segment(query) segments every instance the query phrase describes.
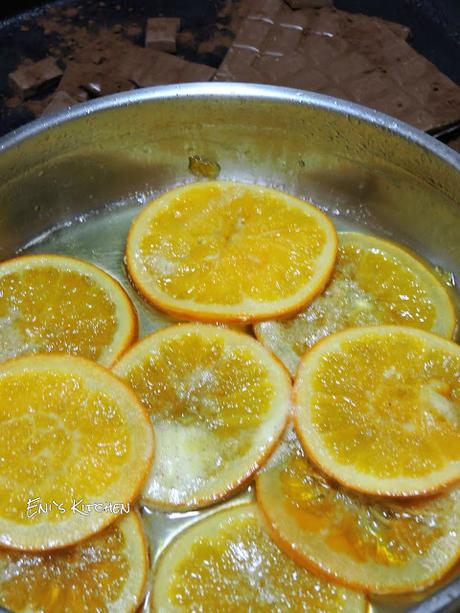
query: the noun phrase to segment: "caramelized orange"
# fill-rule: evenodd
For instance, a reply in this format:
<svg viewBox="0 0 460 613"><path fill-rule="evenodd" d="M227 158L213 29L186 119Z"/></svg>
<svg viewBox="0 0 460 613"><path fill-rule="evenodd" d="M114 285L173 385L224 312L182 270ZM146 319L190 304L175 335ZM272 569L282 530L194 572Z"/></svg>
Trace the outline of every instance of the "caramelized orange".
<svg viewBox="0 0 460 613"><path fill-rule="evenodd" d="M21 355L40 353L65 353L95 360L109 367L137 337L137 316L133 305L120 284L106 273L92 264L69 257L53 255L34 255L15 258L0 264L0 361Z"/></svg>
<svg viewBox="0 0 460 613"><path fill-rule="evenodd" d="M73 613L81 611L105 611L133 612L140 604L143 597L148 565L148 552L140 520L134 511L100 533L77 545L53 552L35 553L0 551L0 605L18 613L40 612L53 613Z"/></svg>
<svg viewBox="0 0 460 613"><path fill-rule="evenodd" d="M305 451L324 471L345 485L360 491L377 495L414 496L435 492L460 479L460 347L455 343L416 328L390 326L376 326L351 329L323 339L303 359L299 367L294 388L296 428Z"/></svg>
<svg viewBox="0 0 460 613"><path fill-rule="evenodd" d="M325 291L295 317L286 320L261 322L254 327L257 338L280 358L294 376L302 355L322 338L351 327L382 324L405 325L430 331L449 338L453 336L456 324L455 312L448 292L429 269L428 265L394 243L361 233L345 232L339 234L339 246L337 262L332 279Z"/></svg>
<svg viewBox="0 0 460 613"><path fill-rule="evenodd" d="M40 355L20 358L0 364L0 438L1 460L0 501L0 545L25 550L41 550L57 548L77 542L100 530L115 520L123 505L128 506L138 494L151 467L154 443L152 426L142 406L128 387L107 370L91 361L71 356ZM115 513L111 503L118 505Z"/></svg>
<svg viewBox="0 0 460 613"><path fill-rule="evenodd" d="M399 501L375 498L355 493L328 480L314 468L305 455L294 433L290 431L272 458L256 479L257 500L269 525L269 530L276 543L291 557L300 564L352 587L381 594L414 591L433 584L454 565L460 554L460 487L430 499Z"/></svg>
<svg viewBox="0 0 460 613"><path fill-rule="evenodd" d="M170 508L197 508L227 497L236 489L247 483L275 446L284 429L291 408L290 399L291 387L288 374L263 346L250 336L224 328L201 324L184 324L162 329L132 347L115 367L113 371L130 385L149 413L157 436L155 461L142 496L149 504Z"/></svg>
<svg viewBox="0 0 460 613"><path fill-rule="evenodd" d="M154 570L154 586L152 610L158 612L200 611L204 613L214 613L218 611L256 611L260 613L268 613L274 610L307 610L312 612L333 611L339 613L364 613L367 605L363 594L331 583L297 566L270 540L255 504L246 504L220 511L193 525L175 538L160 557Z"/></svg>
<svg viewBox="0 0 460 613"><path fill-rule="evenodd" d="M312 205L287 194L257 185L220 181L189 184L164 193L150 203L134 221L128 236L126 259L129 274L136 288L153 305L177 316L205 321L253 321L297 311L323 289L331 275L336 256L337 242L334 227L325 214Z"/></svg>

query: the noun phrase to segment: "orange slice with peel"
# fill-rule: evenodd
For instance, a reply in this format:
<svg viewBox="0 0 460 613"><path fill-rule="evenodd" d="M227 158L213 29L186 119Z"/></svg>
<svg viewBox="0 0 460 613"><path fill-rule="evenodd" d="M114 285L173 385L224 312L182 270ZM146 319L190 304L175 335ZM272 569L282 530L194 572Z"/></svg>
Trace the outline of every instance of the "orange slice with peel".
<svg viewBox="0 0 460 613"><path fill-rule="evenodd" d="M288 374L263 346L248 335L215 326L200 324L182 324L160 330L133 346L114 368L114 372L129 384L147 409L155 427L156 437L156 454L151 473L143 492L143 498L148 504L173 509L200 508L227 497L247 483L275 446L283 431L291 409L290 398L291 388Z"/></svg>
<svg viewBox="0 0 460 613"><path fill-rule="evenodd" d="M271 536L282 549L299 564L354 588L381 594L415 591L433 584L454 566L460 555L460 487L455 488L438 496L424 499L397 500L376 498L355 493L328 480L314 468L305 455L294 433L290 431L266 466L258 475L256 481L257 501L267 521Z"/></svg>
<svg viewBox="0 0 460 613"><path fill-rule="evenodd" d="M426 264L393 242L360 233L344 232L339 234L339 247L336 267L331 281L325 291L301 312L294 317L283 321L269 321L258 323L254 328L257 338L280 358L293 376L303 354L322 338L351 327L386 324L405 325L426 330L452 339L456 324L455 310L448 292Z"/></svg>
<svg viewBox="0 0 460 613"><path fill-rule="evenodd" d="M65 353L95 360L106 366L110 366L136 338L138 325L135 309L123 288L115 279L94 265L74 258L48 254L17 257L0 264L0 361L21 355L40 353Z"/></svg>
<svg viewBox="0 0 460 613"><path fill-rule="evenodd" d="M309 457L325 472L345 485L368 494L395 496L414 496L434 493L460 479L460 346L433 334L413 328L394 326L376 326L350 329L323 339L301 361L294 386L295 424L302 444Z"/></svg>
<svg viewBox="0 0 460 613"><path fill-rule="evenodd" d="M257 185L220 181L187 184L164 193L150 203L134 221L129 233L126 252L126 261L129 274L137 290L153 305L176 316L204 321L255 321L296 312L323 290L332 272L336 256L337 240L333 225L324 213L312 205L285 193Z"/></svg>
<svg viewBox="0 0 460 613"><path fill-rule="evenodd" d="M143 599L148 567L148 552L141 522L136 512L131 512L99 534L76 545L57 551L34 553L0 550L0 605L18 613L42 612L55 613L69 613L75 611L101 611L134 612Z"/></svg>
<svg viewBox="0 0 460 613"><path fill-rule="evenodd" d="M331 611L339 613L365 613L366 601L363 594L334 584L299 567L286 556L269 538L264 523L256 505L251 503L219 511L194 524L174 539L160 557L154 570L154 587L152 603L152 610L157 612L172 613L195 611L210 613L217 611L255 611L262 613L274 611L301 610L314 612Z"/></svg>
<svg viewBox="0 0 460 613"><path fill-rule="evenodd" d="M72 356L38 355L11 360L0 365L0 439L1 457L0 504L0 546L33 551L58 548L78 542L115 521L117 514L137 496L151 467L154 443L153 429L145 411L130 389L106 369L91 361Z"/></svg>

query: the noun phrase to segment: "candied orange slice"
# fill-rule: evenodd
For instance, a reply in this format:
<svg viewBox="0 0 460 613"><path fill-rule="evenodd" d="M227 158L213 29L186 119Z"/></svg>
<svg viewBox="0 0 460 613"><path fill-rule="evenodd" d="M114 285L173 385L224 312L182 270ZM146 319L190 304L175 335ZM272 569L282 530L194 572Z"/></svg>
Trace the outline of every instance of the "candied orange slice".
<svg viewBox="0 0 460 613"><path fill-rule="evenodd" d="M330 283L325 291L300 313L293 318L283 321L268 321L259 323L254 327L257 338L280 358L293 376L303 354L322 338L347 328L370 325L388 324L405 325L426 330L449 338L453 336L456 324L455 311L448 292L424 263L394 243L361 233L345 232L339 234L339 247L336 267Z"/></svg>
<svg viewBox="0 0 460 613"><path fill-rule="evenodd" d="M337 241L334 227L325 214L312 205L287 194L258 185L215 181L189 184L164 193L150 203L134 221L129 233L126 254L128 272L138 291L153 305L176 316L206 321L253 321L299 311L309 300L323 290L332 272L337 250Z"/></svg>
<svg viewBox="0 0 460 613"><path fill-rule="evenodd" d="M152 426L144 409L130 389L111 373L94 362L73 356L40 355L20 358L0 364L0 439L1 461L0 498L0 545L25 550L41 550L57 548L78 542L112 523L138 494L151 467L154 443Z"/></svg>
<svg viewBox="0 0 460 613"><path fill-rule="evenodd" d="M96 266L74 258L55 255L35 255L15 258L0 264L0 361L26 354L57 352L74 355L95 360L109 367L137 337L137 317L134 307L126 293L118 282Z"/></svg>
<svg viewBox="0 0 460 613"><path fill-rule="evenodd" d="M258 475L256 481L257 501L268 523L270 534L278 545L298 563L354 588L381 594L413 591L432 585L455 564L460 554L460 487L455 488L438 496L424 499L395 500L369 497L338 486L319 473L308 460L294 434L291 430L266 466Z"/></svg>
<svg viewBox="0 0 460 613"><path fill-rule="evenodd" d="M288 374L263 346L248 335L215 326L200 324L183 324L160 330L133 346L114 368L114 372L131 386L150 414L156 433L156 454L151 473L143 492L143 498L148 504L168 508L196 508L208 505L230 495L249 481L256 470L265 460L282 434L290 412L290 398L291 388Z"/></svg>
<svg viewBox="0 0 460 613"><path fill-rule="evenodd" d="M252 503L222 510L196 523L177 536L161 555L154 570L153 611L167 613L193 611L204 613L247 611L270 613L274 611L302 610L312 612L363 613L366 609L366 601L363 594L332 583L311 573L292 562L271 540L266 532L264 523L256 505Z"/></svg>
<svg viewBox="0 0 460 613"><path fill-rule="evenodd" d="M33 553L0 550L0 605L18 613L42 612L53 613L73 613L77 611L107 611L134 612L143 599L148 567L148 553L141 523L137 513L132 512L98 534L76 545L57 551Z"/></svg>
<svg viewBox="0 0 460 613"><path fill-rule="evenodd" d="M354 489L375 495L414 496L436 492L460 478L460 346L430 333L413 328L393 326L376 326L350 329L323 339L301 360L294 388L296 427L303 447L314 462L337 481Z"/></svg>

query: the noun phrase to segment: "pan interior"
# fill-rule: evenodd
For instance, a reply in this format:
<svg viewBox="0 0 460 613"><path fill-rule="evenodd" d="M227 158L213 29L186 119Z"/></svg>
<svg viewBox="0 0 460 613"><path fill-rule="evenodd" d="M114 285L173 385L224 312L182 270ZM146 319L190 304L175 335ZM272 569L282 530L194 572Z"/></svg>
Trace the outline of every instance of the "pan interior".
<svg viewBox="0 0 460 613"><path fill-rule="evenodd" d="M345 103L338 105L332 99L290 91L244 86L218 87L212 92L183 87L131 99L127 95L91 113L69 114L69 120L35 130L34 135L4 140L0 164L0 258L5 259L19 253L57 253L76 256L97 264L115 276L127 290L140 313L140 336L171 323L171 319L143 303L127 280L124 268L124 248L129 225L141 206L154 195L182 183L200 179L189 170L190 158L198 157L220 167L219 178L259 183L281 189L316 203L331 217L338 230L357 230L389 238L413 249L439 269L460 306L456 280L460 274L460 207L454 196L460 192L460 173L430 146L430 141L396 134L394 121L379 119ZM184 514L167 514L145 509L143 515L154 558L182 527L216 509ZM413 599L402 597L375 601L374 611L403 611ZM251 488L240 497L252 498Z"/></svg>

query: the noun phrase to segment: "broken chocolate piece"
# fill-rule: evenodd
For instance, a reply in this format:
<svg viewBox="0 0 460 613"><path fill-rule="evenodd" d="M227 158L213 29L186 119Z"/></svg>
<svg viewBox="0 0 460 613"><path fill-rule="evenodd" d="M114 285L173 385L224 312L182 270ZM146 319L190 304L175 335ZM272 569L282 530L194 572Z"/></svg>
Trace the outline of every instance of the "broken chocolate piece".
<svg viewBox="0 0 460 613"><path fill-rule="evenodd" d="M128 54L122 59L119 65L120 74L125 78L131 81L139 87L145 87L157 85L198 81L210 81L215 74L216 69L206 65L197 63L189 62L164 52L155 51L150 49L136 49L136 52Z"/></svg>
<svg viewBox="0 0 460 613"><path fill-rule="evenodd" d="M170 53L176 53L176 37L180 27L180 18L149 18L147 22L145 38L145 47L154 49Z"/></svg>
<svg viewBox="0 0 460 613"><path fill-rule="evenodd" d="M83 90L82 86L97 80L99 76L100 69L99 67L89 63L72 62L67 66L59 86L59 90L63 90L76 99L81 100L82 92L84 91L85 99L88 99L88 93Z"/></svg>
<svg viewBox="0 0 460 613"><path fill-rule="evenodd" d="M106 76L102 76L98 80L85 83L82 83L81 88L88 94L89 98L95 98L134 89L134 84L130 81L118 77L116 78L110 78Z"/></svg>
<svg viewBox="0 0 460 613"><path fill-rule="evenodd" d="M76 99L81 100L83 90L87 97L98 97L129 90L134 87L132 82L123 76L119 67L120 61L116 64L111 64L109 69L106 68L107 63L100 65L96 65L92 63L82 63L74 62L69 64L65 71L59 86L59 90L63 90Z"/></svg>
<svg viewBox="0 0 460 613"><path fill-rule="evenodd" d="M47 115L64 109L69 108L78 102L70 96L67 92L63 91L57 91L53 96L50 102L43 112L43 115Z"/></svg>
<svg viewBox="0 0 460 613"><path fill-rule="evenodd" d="M187 62L180 73L178 82L188 83L186 82L210 81L213 77L216 71L217 70L207 65L191 62Z"/></svg>
<svg viewBox="0 0 460 613"><path fill-rule="evenodd" d="M63 72L59 67L54 58L50 57L29 65L25 65L8 75L9 84L14 91L23 99L27 99L38 91L56 85L62 77Z"/></svg>

